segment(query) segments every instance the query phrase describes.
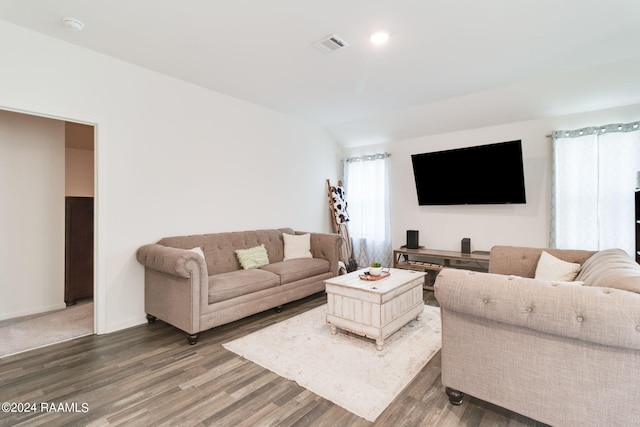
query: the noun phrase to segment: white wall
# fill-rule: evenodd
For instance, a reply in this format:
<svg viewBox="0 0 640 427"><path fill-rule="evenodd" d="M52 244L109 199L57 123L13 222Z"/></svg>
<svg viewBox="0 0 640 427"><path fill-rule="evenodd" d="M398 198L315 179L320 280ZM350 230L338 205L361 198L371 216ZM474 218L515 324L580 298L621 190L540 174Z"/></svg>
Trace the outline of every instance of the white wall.
<svg viewBox="0 0 640 427"><path fill-rule="evenodd" d="M24 115L0 110L0 269L2 273L0 281L0 320L56 309L64 308L65 199L64 169L65 165L64 124L56 120Z"/></svg>
<svg viewBox="0 0 640 427"><path fill-rule="evenodd" d="M97 227L96 312L98 333L109 332L144 322L143 293L143 269L135 259L135 251L142 244L153 242L164 236L258 228L285 227L314 231L331 231L331 226L326 197L326 178L337 180L339 149L324 130L288 116L82 49L0 21L0 48L5 66L0 67L0 108L43 114L96 125L96 180Z"/></svg>
<svg viewBox="0 0 640 427"><path fill-rule="evenodd" d="M640 119L640 104L631 106L566 116L561 116L428 136L398 141L391 143L343 150L343 157L387 151L392 154L390 162L392 239L394 248L406 244L406 230L411 229L419 230L420 244L428 248L459 251L461 238L470 237L472 250L488 250L494 245L501 244L545 247L549 245L551 154L552 139L546 136L555 130L580 128L585 126L634 121ZM445 206L418 206L410 154L522 139L527 203L523 205ZM432 185L455 185L455 183L443 181Z"/></svg>

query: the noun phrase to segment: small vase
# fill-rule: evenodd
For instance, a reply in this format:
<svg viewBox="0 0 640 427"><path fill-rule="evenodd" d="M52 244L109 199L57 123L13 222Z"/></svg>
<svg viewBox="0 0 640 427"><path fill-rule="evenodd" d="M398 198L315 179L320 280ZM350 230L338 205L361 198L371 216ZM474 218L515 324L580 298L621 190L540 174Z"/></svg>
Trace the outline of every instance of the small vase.
<svg viewBox="0 0 640 427"><path fill-rule="evenodd" d="M382 272L382 267L374 267L370 266L369 269L369 274L373 276L380 276Z"/></svg>

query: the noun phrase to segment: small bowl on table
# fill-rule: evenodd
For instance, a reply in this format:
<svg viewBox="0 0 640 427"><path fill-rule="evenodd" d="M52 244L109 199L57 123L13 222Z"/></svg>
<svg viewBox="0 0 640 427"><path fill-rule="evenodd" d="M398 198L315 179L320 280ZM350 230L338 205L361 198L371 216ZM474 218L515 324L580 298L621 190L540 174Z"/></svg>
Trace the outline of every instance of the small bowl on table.
<svg viewBox="0 0 640 427"><path fill-rule="evenodd" d="M381 275L383 270L382 266L377 265L375 266L370 266L369 269L369 274L372 276L379 276Z"/></svg>

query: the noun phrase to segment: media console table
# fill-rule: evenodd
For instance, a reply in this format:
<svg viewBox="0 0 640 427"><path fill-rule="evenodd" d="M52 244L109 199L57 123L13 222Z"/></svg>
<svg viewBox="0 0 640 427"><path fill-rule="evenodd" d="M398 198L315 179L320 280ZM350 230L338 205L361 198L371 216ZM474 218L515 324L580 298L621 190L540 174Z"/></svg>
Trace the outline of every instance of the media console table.
<svg viewBox="0 0 640 427"><path fill-rule="evenodd" d="M421 248L417 249L409 249L403 246L400 249L394 250L394 268L412 270L426 272L424 289L433 290L433 284L439 271L445 268L457 268L487 272L489 261L489 251L473 251L469 253Z"/></svg>

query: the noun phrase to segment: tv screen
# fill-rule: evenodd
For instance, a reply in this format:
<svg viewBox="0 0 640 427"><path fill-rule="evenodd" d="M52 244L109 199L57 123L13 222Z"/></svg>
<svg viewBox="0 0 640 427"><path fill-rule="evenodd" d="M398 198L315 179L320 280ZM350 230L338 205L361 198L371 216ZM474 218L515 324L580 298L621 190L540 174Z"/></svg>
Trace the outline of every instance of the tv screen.
<svg viewBox="0 0 640 427"><path fill-rule="evenodd" d="M520 204L526 203L521 140L477 146L411 155L419 205Z"/></svg>

